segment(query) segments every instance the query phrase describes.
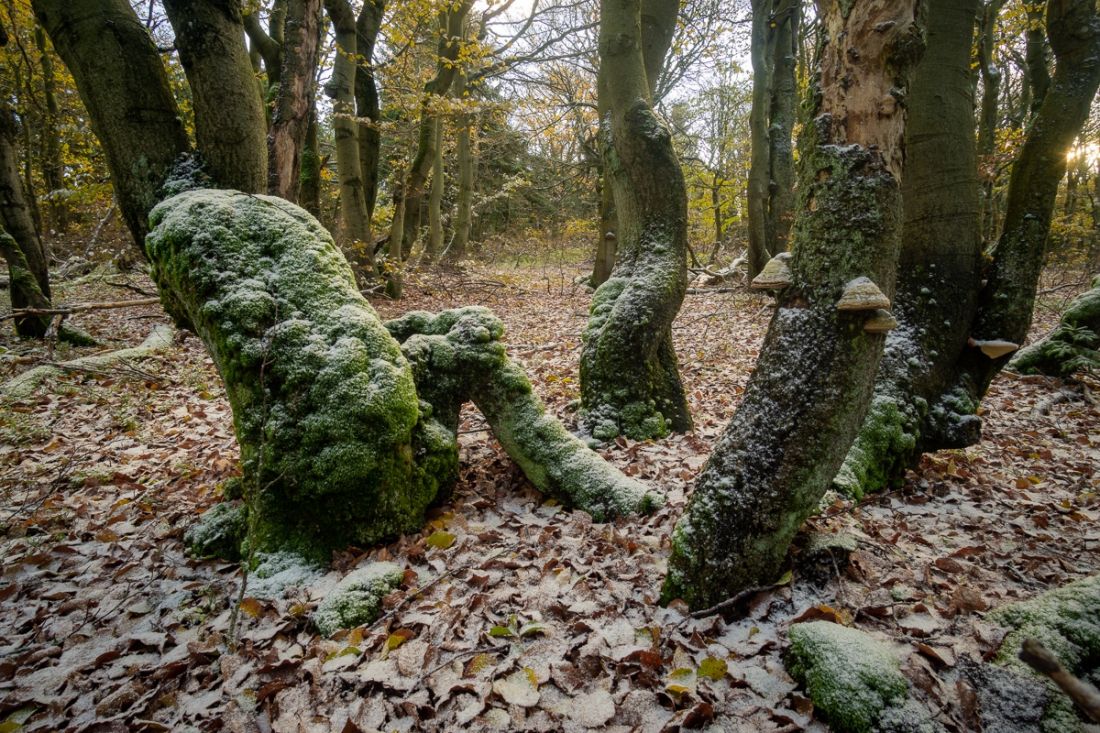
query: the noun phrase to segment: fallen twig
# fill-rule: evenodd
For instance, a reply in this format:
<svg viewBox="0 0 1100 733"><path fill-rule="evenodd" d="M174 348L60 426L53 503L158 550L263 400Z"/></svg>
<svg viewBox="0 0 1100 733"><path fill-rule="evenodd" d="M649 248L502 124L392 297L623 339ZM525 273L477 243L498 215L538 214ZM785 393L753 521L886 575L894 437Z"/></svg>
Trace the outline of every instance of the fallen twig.
<svg viewBox="0 0 1100 733"><path fill-rule="evenodd" d="M115 309L139 306L159 304L160 298L146 298L134 300L86 303L47 308L30 308L14 309L9 313L0 315L0 321L22 316L35 315L69 315L75 313L96 310Z"/></svg>
<svg viewBox="0 0 1100 733"><path fill-rule="evenodd" d="M1035 670L1051 679L1077 706L1092 722L1100 722L1100 690L1089 683L1078 678L1063 667L1059 659L1040 642L1035 639L1025 639L1018 657Z"/></svg>

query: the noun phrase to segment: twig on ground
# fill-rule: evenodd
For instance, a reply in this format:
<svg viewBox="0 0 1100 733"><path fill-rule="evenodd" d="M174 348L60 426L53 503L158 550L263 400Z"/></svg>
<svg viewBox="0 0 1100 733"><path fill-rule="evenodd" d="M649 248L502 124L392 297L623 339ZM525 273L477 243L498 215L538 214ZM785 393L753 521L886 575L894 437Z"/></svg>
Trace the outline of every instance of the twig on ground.
<svg viewBox="0 0 1100 733"><path fill-rule="evenodd" d="M0 315L0 321L28 315L69 315L73 313L97 310L115 309L148 305L160 304L160 298L147 298L134 300L85 303L47 308L31 308L15 309L8 313Z"/></svg>
<svg viewBox="0 0 1100 733"><path fill-rule="evenodd" d="M1078 678L1063 667L1059 659L1039 641L1035 639L1025 639L1018 657L1035 670L1052 680L1077 706L1092 722L1100 722L1100 690L1089 683Z"/></svg>

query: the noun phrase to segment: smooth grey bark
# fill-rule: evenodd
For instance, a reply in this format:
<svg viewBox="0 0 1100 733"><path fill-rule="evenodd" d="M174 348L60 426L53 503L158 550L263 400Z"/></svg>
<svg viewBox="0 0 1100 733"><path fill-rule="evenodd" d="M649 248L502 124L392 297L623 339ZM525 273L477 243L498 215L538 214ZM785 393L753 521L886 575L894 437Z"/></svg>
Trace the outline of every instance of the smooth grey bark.
<svg viewBox="0 0 1100 733"><path fill-rule="evenodd" d="M381 28L385 7L385 0L365 0L356 22L358 53L360 61L355 78L354 93L359 124L358 136L360 165L368 218L372 217L377 199L381 153L381 107L373 63L374 48Z"/></svg>
<svg viewBox="0 0 1100 733"><path fill-rule="evenodd" d="M469 244L471 227L473 218L473 202L478 164L475 139L476 131L476 113L465 111L456 116L456 159L458 170L453 240L445 252L446 259L457 261L466 257ZM461 70L454 83L454 96L464 102L467 88L467 77Z"/></svg>
<svg viewBox="0 0 1100 733"><path fill-rule="evenodd" d="M907 88L908 68L918 59L923 43L919 0L835 0L821 6L826 34L810 118L800 145L799 213L793 232L792 284L779 292L777 308L742 403L698 479L687 508L672 535L672 552L661 600L683 599L693 608L707 607L748 587L773 582L778 576L792 537L826 491L862 421L872 389L885 337L863 330L869 312L838 311L838 300L856 278L868 277L886 294L892 294L901 234L900 182L904 157L905 108L893 100Z"/></svg>
<svg viewBox="0 0 1100 733"><path fill-rule="evenodd" d="M56 88L57 84L53 58L48 47L45 33L39 25L34 32L35 44L39 54L39 62L42 74L42 86L45 108L39 135L41 142L41 168L47 191L47 204L50 216L50 225L59 232L66 232L68 225L68 208L64 194L65 182L61 145L62 137L59 126L59 121L61 112L57 101Z"/></svg>
<svg viewBox="0 0 1100 733"><path fill-rule="evenodd" d="M164 6L175 33L176 45L191 90L195 113L195 137L209 173L220 185L251 193L264 192L267 188L267 128L264 107L244 42L245 32L240 3L235 0L164 0Z"/></svg>
<svg viewBox="0 0 1100 733"><path fill-rule="evenodd" d="M429 193L429 232L425 250L425 257L430 263L438 260L443 248L442 204L444 189L444 165L442 144L443 118L436 117L433 124L434 128L434 153L432 163L432 177Z"/></svg>
<svg viewBox="0 0 1100 733"><path fill-rule="evenodd" d="M996 167L994 158L996 133L999 117L999 102L1002 74L994 62L995 27L999 12L1007 0L985 0L980 14L978 48L979 71L982 84L982 93L978 126L978 152L982 183L981 216L983 241L992 242L995 238L998 219L997 204L994 198L994 187L996 176Z"/></svg>
<svg viewBox="0 0 1100 733"><path fill-rule="evenodd" d="M157 50L145 28L126 0L34 0L32 4L37 18L74 79L106 157L120 211L140 249L148 229L148 212L157 200L162 183L178 157L191 148Z"/></svg>
<svg viewBox="0 0 1100 733"><path fill-rule="evenodd" d="M638 440L689 430L691 421L671 339L671 326L686 291L687 221L685 184L668 129L654 112L643 50L646 44L640 0L602 0L600 21L600 95L606 102L603 147L605 174L613 193L618 229L616 262L610 278L595 292L583 337L580 372L584 424L597 439L610 439L621 433ZM664 15L666 22L675 22L674 13Z"/></svg>

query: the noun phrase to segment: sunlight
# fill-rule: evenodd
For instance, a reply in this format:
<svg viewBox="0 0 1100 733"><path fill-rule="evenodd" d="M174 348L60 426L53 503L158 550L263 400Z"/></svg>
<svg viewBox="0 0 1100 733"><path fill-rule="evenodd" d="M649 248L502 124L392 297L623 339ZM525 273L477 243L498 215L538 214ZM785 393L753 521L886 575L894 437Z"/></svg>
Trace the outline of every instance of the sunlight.
<svg viewBox="0 0 1100 733"><path fill-rule="evenodd" d="M1097 166L1100 162L1100 145L1093 143L1075 146L1067 154L1067 162L1074 163L1083 159L1089 167Z"/></svg>

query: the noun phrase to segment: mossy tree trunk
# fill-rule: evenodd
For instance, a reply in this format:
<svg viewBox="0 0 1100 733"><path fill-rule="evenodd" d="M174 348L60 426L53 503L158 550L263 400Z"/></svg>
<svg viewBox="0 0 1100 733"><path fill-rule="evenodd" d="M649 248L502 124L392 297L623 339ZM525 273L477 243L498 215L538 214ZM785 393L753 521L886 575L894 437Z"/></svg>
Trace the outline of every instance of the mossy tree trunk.
<svg viewBox="0 0 1100 733"><path fill-rule="evenodd" d="M157 200L159 188L178 157L189 150L189 143L158 52L147 31L126 0L33 0L35 15L72 75L104 151L121 213L140 248L148 230L148 213Z"/></svg>
<svg viewBox="0 0 1100 733"><path fill-rule="evenodd" d="M909 69L923 46L919 0L834 2L822 6L826 39L821 54L819 86L813 95L815 107L801 142L799 204L793 235L792 284L778 293L778 305L742 403L698 480L685 513L674 530L669 568L661 596L666 602L679 597L695 608L711 605L748 587L776 580L795 532L820 501L861 423L870 397L885 337L863 330L869 312L838 310L838 301L853 279L867 276L887 294L892 293L901 233L901 179L905 111L895 95L905 94Z"/></svg>
<svg viewBox="0 0 1100 733"><path fill-rule="evenodd" d="M367 210L364 181L360 161L359 127L356 118L354 89L357 72L358 42L356 19L348 0L325 0L325 8L332 22L336 38L337 51L331 78L324 89L333 102L333 121L336 161L340 184L341 237L363 269L373 271L374 267L369 218Z"/></svg>
<svg viewBox="0 0 1100 733"><path fill-rule="evenodd" d="M1011 369L1024 373L1039 373L1053 376L1068 377L1079 371L1090 370L1100 370L1100 275L1092 280L1091 289L1074 299L1063 314L1057 327L1043 339L1020 351L1008 365Z"/></svg>
<svg viewBox="0 0 1100 733"><path fill-rule="evenodd" d="M749 244L748 251L748 277L755 277L771 257L786 250L793 212L794 176L792 137L797 105L796 75L798 32L801 14L800 0L754 0L752 9L751 58L753 73L753 87L750 126L751 158L747 192Z"/></svg>
<svg viewBox="0 0 1100 733"><path fill-rule="evenodd" d="M440 29L435 76L425 84L421 98L419 126L416 149L407 169L394 184L394 217L391 228L387 252L390 270L387 274L387 295L400 298L403 287L401 268L405 257L404 244L410 233L406 217L414 212L414 201L417 214L436 152L435 121L439 115L439 100L447 94L457 74L458 59L463 43L466 19L474 0L457 0L442 12L439 19Z"/></svg>
<svg viewBox="0 0 1100 733"><path fill-rule="evenodd" d="M20 175L16 143L18 128L14 112L4 100L0 100L0 225L11 238L13 244L5 247L5 256L11 277L10 291L13 308L28 307L45 307L49 306L50 292L47 254L38 233ZM44 319L33 317L16 319L16 329L20 336L39 337L44 336L47 324Z"/></svg>
<svg viewBox="0 0 1100 733"><path fill-rule="evenodd" d="M691 421L671 339L671 326L686 291L686 193L681 168L672 147L670 132L654 113L643 49L648 39L644 35L640 0L605 0L601 3L600 32L601 95L607 99L604 146L605 174L612 188L618 222L617 259L610 278L596 290L583 338L580 373L584 420L592 436L605 440L621 433L636 439L659 437L671 430L681 432L690 429ZM675 24L675 11L654 16Z"/></svg>
<svg viewBox="0 0 1100 733"><path fill-rule="evenodd" d="M897 482L923 452L971 445L980 438L981 422L976 411L993 377L1010 361L1008 353L993 359L982 348L990 342L1023 343L1029 327L1059 181L1065 173L1066 153L1083 125L1100 82L1100 16L1091 0L1056 0L1048 4L1047 33L1056 61L1055 72L1012 170L1002 230L986 272L981 272L972 225L966 221L967 200L961 168L944 178L940 158L949 147L960 161L966 157L968 129L964 102L954 95L943 99L945 114L934 121L919 114L913 120L936 125L958 118L940 146L914 146L911 152L914 170L934 170L923 182L914 177L906 191L906 213L915 217L912 227L938 230L945 245L925 242L922 234L911 237L920 247L906 254L902 327L890 337L891 362L897 367L882 373L874 408L837 480L838 488L857 496ZM936 89L960 87L945 70L933 82ZM956 49L956 76L962 63L962 50ZM931 218L943 214L950 217L939 225ZM920 156L933 155L927 168Z"/></svg>
<svg viewBox="0 0 1100 733"><path fill-rule="evenodd" d="M38 52L42 78L42 87L45 109L42 118L42 129L38 130L41 143L41 170L46 185L50 225L59 232L66 232L68 225L68 207L65 194L65 178L62 151L62 137L59 125L60 113L56 91L57 83L53 57L48 47L45 33L41 27L36 27L34 34L35 45Z"/></svg>
<svg viewBox="0 0 1100 733"><path fill-rule="evenodd" d="M267 126L263 103L244 41L245 32L240 3L235 0L165 0L164 6L175 33L176 44L191 92L195 113L195 138L210 175L221 185L252 193L267 190Z"/></svg>

